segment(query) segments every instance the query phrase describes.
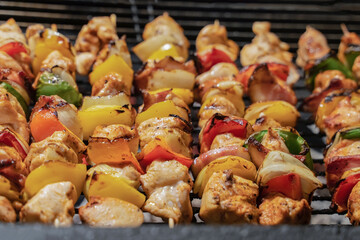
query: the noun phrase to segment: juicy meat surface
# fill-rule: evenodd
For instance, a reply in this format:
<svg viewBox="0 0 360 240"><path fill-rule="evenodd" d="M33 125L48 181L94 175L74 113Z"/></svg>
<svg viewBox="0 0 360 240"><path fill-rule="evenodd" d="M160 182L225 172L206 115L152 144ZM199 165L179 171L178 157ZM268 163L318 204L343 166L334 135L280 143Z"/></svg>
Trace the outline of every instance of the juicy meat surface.
<svg viewBox="0 0 360 240"><path fill-rule="evenodd" d="M348 207L348 211L347 216L349 219L352 225L359 226L360 220L360 183L358 182L353 188L349 196L347 205Z"/></svg>
<svg viewBox="0 0 360 240"><path fill-rule="evenodd" d="M186 167L175 160L162 162L160 161L155 161L151 163L147 170L147 173L141 176L140 179L143 188L148 198L143 207L143 210L167 220L171 217L175 223L187 223L191 222L193 215L189 194L192 188L193 183Z"/></svg>
<svg viewBox="0 0 360 240"><path fill-rule="evenodd" d="M8 222L6 223L15 222L16 220L16 213L10 201L6 198L2 196L0 196L0 222Z"/></svg>
<svg viewBox="0 0 360 240"><path fill-rule="evenodd" d="M138 227L143 223L144 219L142 211L136 206L128 202L115 198L105 197L107 198L99 197L91 197L89 202L86 205L79 208L79 213L81 221L91 226L98 227Z"/></svg>
<svg viewBox="0 0 360 240"><path fill-rule="evenodd" d="M320 59L330 52L330 49L328 45L326 37L319 31L314 28L310 27L312 26L307 26L305 31L301 36L299 39L298 44L298 50L297 52L298 56L296 60L297 65L303 68L304 68L309 61L313 61L319 59Z"/></svg>
<svg viewBox="0 0 360 240"><path fill-rule="evenodd" d="M8 127L12 129L22 137L27 142L29 142L30 129L26 120L25 114L20 104L14 96L8 92L4 88L0 87L0 124L5 127Z"/></svg>
<svg viewBox="0 0 360 240"><path fill-rule="evenodd" d="M76 163L81 163L82 159L81 155L85 151L86 147L84 144L80 144L73 136L66 131L56 131L49 137L39 142L32 143L28 154L24 161L29 171L31 171L42 165L46 161L51 160L55 160Z"/></svg>
<svg viewBox="0 0 360 240"><path fill-rule="evenodd" d="M187 157L191 157L192 153L190 146L192 142L191 130L189 126L182 120L176 117L165 117L163 118L152 118L143 122L139 125L137 129L140 137L140 148L142 149L156 137L162 137L168 145L170 149Z"/></svg>
<svg viewBox="0 0 360 240"><path fill-rule="evenodd" d="M224 147L231 146L238 146L240 147L244 145L245 141L245 139L238 138L234 136L230 133L226 133L224 134L220 134L215 137L211 145L210 150Z"/></svg>
<svg viewBox="0 0 360 240"><path fill-rule="evenodd" d="M55 50L51 52L42 63L41 68L48 69L46 68L50 69L55 66L57 66L63 69L71 74L75 73L76 69L75 63L70 59L62 55L60 51Z"/></svg>
<svg viewBox="0 0 360 240"><path fill-rule="evenodd" d="M260 214L259 220L260 224L265 225L293 224L309 224L311 216L311 208L308 203L305 199L298 200L294 200L290 198L284 196L280 194L276 194L274 195L270 195L264 198L262 202L259 206L259 210Z"/></svg>
<svg viewBox="0 0 360 240"><path fill-rule="evenodd" d="M123 78L120 74L112 72L110 72L103 77L93 85L91 95L94 96L111 96L116 95L122 92L123 92L128 95L130 95L130 89L128 89L126 84L123 79Z"/></svg>
<svg viewBox="0 0 360 240"><path fill-rule="evenodd" d="M20 222L40 222L48 224L52 224L56 226L68 226L72 225L73 219L75 212L74 205L77 199L77 195L75 187L71 182L60 182L47 185L43 188L24 205L20 212Z"/></svg>
<svg viewBox="0 0 360 240"><path fill-rule="evenodd" d="M271 151L275 150L280 151L287 153L289 153L289 151L284 141L280 136L278 132L274 129L273 128L269 128L267 133L264 136L261 143L262 145Z"/></svg>
<svg viewBox="0 0 360 240"><path fill-rule="evenodd" d="M258 223L258 218L259 214L256 205L256 199L259 193L258 186L253 182L234 175L231 170L227 170L223 171L218 171L213 173L205 187L202 199L199 217L207 223L229 224Z"/></svg>

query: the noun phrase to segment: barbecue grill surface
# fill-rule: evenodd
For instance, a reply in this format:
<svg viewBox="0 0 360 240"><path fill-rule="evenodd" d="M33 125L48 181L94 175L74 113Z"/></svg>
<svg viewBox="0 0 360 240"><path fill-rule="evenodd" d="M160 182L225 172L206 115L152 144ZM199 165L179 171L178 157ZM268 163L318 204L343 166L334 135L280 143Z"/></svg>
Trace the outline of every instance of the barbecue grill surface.
<svg viewBox="0 0 360 240"><path fill-rule="evenodd" d="M0 0L0 22L5 21L9 18L13 17L24 31L29 24L41 23L48 27L53 23L57 24L58 30L74 42L78 33L83 25L94 16L109 15L114 12L117 16L117 29L119 36L126 34L129 50L142 40L141 35L146 23L166 11L184 28L185 34L189 39L191 44L190 53L194 52L196 37L201 28L217 19L227 27L229 38L237 42L241 47L252 40L254 35L251 30L253 21L270 21L272 25L272 32L276 33L282 41L289 43L292 52L296 53L298 39L309 24L324 33L331 48L336 50L342 36L340 24L345 23L350 31L360 32L360 3L355 3L350 0L339 1L323 0L280 0L273 4L269 1L235 0L212 1L130 0L88 1L84 0L42 1L6 1ZM162 220L145 213L145 225L137 229L96 229L83 226L76 226L65 229L56 229L52 227L40 225L14 225L0 224L1 238L24 239L33 238L37 239L48 238L79 238L96 239L112 237L128 239L134 238L159 239L182 239L190 237L200 239L211 239L217 237L225 237L229 239L242 237L258 239L268 238L281 239L286 236L290 236L294 239L306 238L311 239L330 239L360 234L360 229L347 226L349 222L345 216L336 213L329 209L331 199L325 184L324 188L316 191L311 205L313 209L311 223L318 226L294 227L286 226L272 227L242 226L238 227L220 226L209 226L202 224L193 224L189 226L177 226L171 230L164 224L158 224ZM308 142L311 147L316 172L322 182L326 184L321 150L325 147L323 137L309 119L309 114L302 112L296 128L299 132ZM304 81L302 78L294 87L300 105L303 99L311 93L304 86ZM86 77L78 76L77 80L80 91L85 95L90 95L91 89ZM197 196L191 195L195 215L193 222L200 222L198 216L200 201ZM192 109L192 118L195 129L195 136L199 133L196 116L200 105L195 103ZM135 71L140 68L142 62L132 53L132 59ZM75 222L80 223L78 216L75 216ZM197 144L197 137L194 137L194 144ZM85 203L80 200L77 206ZM250 100L244 99L248 106ZM137 105L142 101L138 98ZM237 64L241 66L238 59Z"/></svg>

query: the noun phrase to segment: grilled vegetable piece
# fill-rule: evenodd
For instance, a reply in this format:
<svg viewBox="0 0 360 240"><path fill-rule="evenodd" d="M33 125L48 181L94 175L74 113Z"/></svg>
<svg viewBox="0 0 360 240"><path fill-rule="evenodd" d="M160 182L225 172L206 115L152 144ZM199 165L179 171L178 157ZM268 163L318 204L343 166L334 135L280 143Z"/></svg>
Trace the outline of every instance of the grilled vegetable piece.
<svg viewBox="0 0 360 240"><path fill-rule="evenodd" d="M313 192L318 188L322 186L321 182L317 179L312 171L297 159L289 154L284 152L276 151L271 151L266 157L263 162L257 174L257 182L261 188L262 187L266 186L269 181L275 177L291 173L299 174L301 181L302 197L309 201L311 198Z"/></svg>
<svg viewBox="0 0 360 240"><path fill-rule="evenodd" d="M20 222L41 222L47 224L52 224L56 226L68 226L72 225L73 221L73 217L75 213L74 204L76 203L77 197L76 199L77 193L75 187L71 182L60 182L47 185L43 188L31 199L27 202L20 212Z"/></svg>
<svg viewBox="0 0 360 240"><path fill-rule="evenodd" d="M238 145L231 145L229 146L224 146L219 148L213 149L201 154L200 155L199 157L195 158L194 162L191 168L192 172L195 177L199 174L202 169L210 163L217 159L221 157L228 156L235 156L243 158L250 161L250 156L246 148L243 147Z"/></svg>
<svg viewBox="0 0 360 240"><path fill-rule="evenodd" d="M269 119L271 119L275 121L284 127L295 127L298 118L300 114L294 106L287 102L283 101L265 101L263 102L253 103L246 109L244 118L252 125L261 117L265 116Z"/></svg>
<svg viewBox="0 0 360 240"><path fill-rule="evenodd" d="M179 24L165 12L163 15L159 16L149 23L146 24L144 30L142 37L145 40L137 45L132 49L139 58L144 62L156 52L157 52L166 44L173 44L176 48L176 52L182 58L178 60L185 61L188 57L188 50L190 43L184 35L183 30Z"/></svg>
<svg viewBox="0 0 360 240"><path fill-rule="evenodd" d="M296 60L297 65L301 67L306 69L308 64L311 64L317 60L322 58L330 52L330 48L329 47L326 39L324 35L319 31L312 27L308 25L305 32L300 36L298 43L298 49L297 54L298 56Z"/></svg>
<svg viewBox="0 0 360 240"><path fill-rule="evenodd" d="M253 134L248 138L247 142L249 153L254 164L258 167L260 167L263 161L266 156L270 151L277 150L292 154L296 158L305 164L309 169L313 170L313 162L310 153L310 147L302 137L297 133L295 129L275 129L269 128L268 130L264 130Z"/></svg>
<svg viewBox="0 0 360 240"><path fill-rule="evenodd" d="M58 96L53 95L51 96L41 96L38 100L33 109L30 118L30 127L31 133L33 137L36 142L41 141L50 136L56 131L68 130L78 137L79 139L83 139L83 130L80 123L77 110L75 106L66 102L65 100Z"/></svg>
<svg viewBox="0 0 360 240"><path fill-rule="evenodd" d="M94 227L138 227L143 223L144 219L142 211L136 206L130 203L116 198L112 198L108 197L107 198L99 197L91 197L89 202L86 205L79 208L79 213L81 221L84 223Z"/></svg>
<svg viewBox="0 0 360 240"><path fill-rule="evenodd" d="M126 201L135 205L140 208L144 204L145 200L145 196L136 189L135 188L136 182L136 178L138 178L138 173L136 169L134 168L127 169L132 172L130 180L129 176L125 170L112 169L107 167L99 167L102 165L98 165L88 170L87 175L87 180L83 190L84 194L89 201L92 196L108 197L117 198Z"/></svg>
<svg viewBox="0 0 360 240"><path fill-rule="evenodd" d="M135 81L136 87L140 90L157 90L163 88L183 88L191 90L193 89L195 82L196 71L194 61L191 60L184 63L177 61L173 58L168 56L158 61L150 61L146 62L142 69L139 70L135 75Z"/></svg>
<svg viewBox="0 0 360 240"><path fill-rule="evenodd" d="M30 133L28 124L27 124L24 111L19 103L15 97L11 94L4 88L0 87L0 109L2 114L0 116L0 124L3 126L7 126L12 129L17 133L27 142L29 142L29 133Z"/></svg>
<svg viewBox="0 0 360 240"><path fill-rule="evenodd" d="M171 218L173 219L175 223L190 223L193 217L193 211L191 205L189 194L192 188L192 181L188 172L188 168L176 161L167 161L163 162L159 161L153 161L147 170L147 173L141 176L140 179L143 188L148 198L143 207L143 210L160 217L167 221Z"/></svg>
<svg viewBox="0 0 360 240"><path fill-rule="evenodd" d="M217 113L212 116L207 122L205 126L202 129L199 135L199 142L201 143L201 147L200 152L202 153L207 152L210 148L216 136L220 134L231 133L235 137L245 140L252 132L251 126L245 119L233 116L226 116Z"/></svg>
<svg viewBox="0 0 360 240"><path fill-rule="evenodd" d="M256 199L259 193L257 185L251 181L242 178L233 174L231 170L226 170L224 171L217 171L212 174L206 186L203 194L199 216L203 220L207 223L229 224L258 223L259 212L256 206Z"/></svg>
<svg viewBox="0 0 360 240"><path fill-rule="evenodd" d="M194 193L197 193L201 197L205 190L207 184L209 180L214 173L214 172L227 170L230 169L234 175L253 181L255 180L256 176L256 169L255 165L251 162L247 160L240 157L232 156L225 156L217 159L213 161L207 165L201 170L196 179L194 186Z"/></svg>
<svg viewBox="0 0 360 240"><path fill-rule="evenodd" d="M173 115L174 116L151 118L141 123L137 128L140 138L140 148L143 149L150 143L155 140L164 143L162 144L155 144L153 147L156 145L160 145L164 148L170 150L175 153L183 155L186 157L191 157L192 155L191 148L192 138L191 134L192 130L192 126L188 122L181 118L177 116ZM152 151L152 148L147 148L147 150Z"/></svg>
<svg viewBox="0 0 360 240"><path fill-rule="evenodd" d="M306 199L296 200L292 199L284 196L280 194L274 194L264 198L259 206L259 223L262 225L270 225L289 224L293 224L297 225L302 224L309 224L311 216L311 208L308 203Z"/></svg>
<svg viewBox="0 0 360 240"><path fill-rule="evenodd" d="M32 171L28 176L25 183L25 191L28 197L32 197L40 191L41 189L49 184L66 181L71 182L75 186L77 195L74 204L79 197L82 191L85 182L86 172L86 164L76 164L72 163L53 160L48 160L50 161L45 162L40 166Z"/></svg>

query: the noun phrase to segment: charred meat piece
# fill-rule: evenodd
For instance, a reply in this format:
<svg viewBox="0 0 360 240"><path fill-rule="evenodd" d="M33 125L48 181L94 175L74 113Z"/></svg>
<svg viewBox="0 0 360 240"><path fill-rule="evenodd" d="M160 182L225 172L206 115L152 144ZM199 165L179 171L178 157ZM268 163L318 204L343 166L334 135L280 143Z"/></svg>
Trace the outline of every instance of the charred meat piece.
<svg viewBox="0 0 360 240"><path fill-rule="evenodd" d="M86 205L79 208L79 214L82 222L95 227L136 227L141 225L144 220L142 211L136 206L128 202L115 198L105 197L107 198L99 197L91 197L89 202Z"/></svg>
<svg viewBox="0 0 360 240"><path fill-rule="evenodd" d="M77 199L77 195L75 187L71 182L60 182L47 185L43 188L33 197L27 202L20 212L20 222L40 222L48 224L52 224L56 226L68 226L72 225L73 219L75 212L74 205Z"/></svg>
<svg viewBox="0 0 360 240"><path fill-rule="evenodd" d="M203 194L199 216L203 220L207 223L229 224L258 223L259 214L256 205L256 199L259 193L258 186L253 182L234 175L233 175L231 170L217 171L211 176L206 186Z"/></svg>
<svg viewBox="0 0 360 240"><path fill-rule="evenodd" d="M170 149L187 157L191 157L192 153L190 146L192 142L192 138L191 133L192 130L190 125L186 122L178 117L152 118L143 122L139 125L137 129L140 137L140 148L142 149L156 137L163 137L170 148Z"/></svg>
<svg viewBox="0 0 360 240"><path fill-rule="evenodd" d="M40 142L32 143L28 154L24 161L29 171L32 171L43 164L45 162L49 160L55 160L76 163L82 163L82 153L86 150L86 146L70 133L66 131L56 131L49 137Z"/></svg>
<svg viewBox="0 0 360 240"><path fill-rule="evenodd" d="M13 207L8 199L2 196L0 196L0 222L8 222L6 223L15 222L16 220L16 213Z"/></svg>
<svg viewBox="0 0 360 240"><path fill-rule="evenodd" d="M325 37L321 32L310 26L307 26L306 29L305 33L302 34L298 42L298 47L299 47L297 52L298 56L296 60L297 65L303 68L305 68L307 64L315 61L322 58L323 57L330 52L330 49L328 45L327 41Z"/></svg>
<svg viewBox="0 0 360 240"><path fill-rule="evenodd" d="M91 95L94 96L111 96L116 95L122 92L123 92L128 95L130 95L130 89L127 88L127 86L124 81L122 76L119 74L114 72L110 72L103 77L92 86L92 91Z"/></svg>
<svg viewBox="0 0 360 240"><path fill-rule="evenodd" d="M140 179L143 188L148 198L143 207L143 210L149 212L154 215L162 218L165 220L173 219L175 223L187 223L191 222L193 215L189 194L192 188L192 181L187 168L177 161L173 160L169 161L153 161L147 170L146 174L141 176Z"/></svg>
<svg viewBox="0 0 360 240"><path fill-rule="evenodd" d="M348 217L352 225L359 226L360 220L360 183L358 182L353 188L349 196L347 205L348 209L347 217Z"/></svg>
<svg viewBox="0 0 360 240"><path fill-rule="evenodd" d="M259 219L260 224L265 225L293 224L309 224L311 216L311 208L308 203L305 199L298 200L294 200L290 198L284 196L280 194L276 194L274 195L270 195L264 198L262 202L259 207L260 216Z"/></svg>

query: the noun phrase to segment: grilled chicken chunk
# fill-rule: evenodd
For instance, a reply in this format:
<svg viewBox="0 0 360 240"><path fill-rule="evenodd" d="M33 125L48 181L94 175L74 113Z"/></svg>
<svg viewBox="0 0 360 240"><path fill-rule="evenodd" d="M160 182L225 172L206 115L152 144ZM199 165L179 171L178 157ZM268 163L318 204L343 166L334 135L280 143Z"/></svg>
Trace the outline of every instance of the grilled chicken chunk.
<svg viewBox="0 0 360 240"><path fill-rule="evenodd" d="M352 225L359 226L360 220L360 183L358 182L353 188L349 196L347 205L348 209L347 217L348 217Z"/></svg>
<svg viewBox="0 0 360 240"><path fill-rule="evenodd" d="M274 129L273 128L269 128L267 133L263 136L263 138L261 142L262 145L271 151L274 150L285 152L285 153L289 153L289 151L284 141L280 136L278 132Z"/></svg>
<svg viewBox="0 0 360 240"><path fill-rule="evenodd" d="M142 211L136 206L128 202L115 198L105 197L107 198L99 197L91 197L89 202L86 205L79 208L79 213L81 221L91 226L98 227L138 227L143 223L144 219Z"/></svg>
<svg viewBox="0 0 360 240"><path fill-rule="evenodd" d="M29 136L30 132L28 124L26 120L24 111L19 103L15 97L4 89L5 88L0 87L0 123L2 126L6 126L12 129L20 135L27 142L29 142Z"/></svg>
<svg viewBox="0 0 360 240"><path fill-rule="evenodd" d="M231 101L227 98L223 96L219 95L215 95L212 97L207 101L202 106L199 112L199 121L198 125L202 128L206 123L215 113L219 113L223 115L230 116L235 116L242 117L244 114L244 112L240 112L233 102Z"/></svg>
<svg viewBox="0 0 360 240"><path fill-rule="evenodd" d="M70 59L62 55L62 53L56 50L50 53L42 63L41 68L44 69L50 69L56 66L61 68L67 72L74 74L76 70L76 67L74 62Z"/></svg>
<svg viewBox="0 0 360 240"><path fill-rule="evenodd" d="M16 172L21 173L19 174L27 175L28 173L26 166L18 152L17 152L15 148L0 144L0 161L4 161L0 164L0 169L3 167L7 167L5 163L6 160L9 160L13 162L11 165L15 168ZM0 171L1 173L1 169Z"/></svg>
<svg viewBox="0 0 360 240"><path fill-rule="evenodd" d="M305 199L298 200L294 200L290 198L284 196L280 194L276 194L274 195L270 195L264 198L262 202L259 207L260 216L259 219L260 224L265 225L293 224L309 224L311 216L311 208L308 203Z"/></svg>
<svg viewBox="0 0 360 240"><path fill-rule="evenodd" d="M272 118L270 118L264 115L265 116L261 116L255 120L255 122L252 126L254 132L259 132L263 130L266 130L271 127L272 128L277 128L281 127L281 124Z"/></svg>
<svg viewBox="0 0 360 240"><path fill-rule="evenodd" d="M345 25L343 24L342 23L341 27L344 35L342 36L338 51L338 58L341 62L345 64L346 60L345 53L349 46L352 45L360 45L360 37L354 32L349 32Z"/></svg>
<svg viewBox="0 0 360 240"><path fill-rule="evenodd" d="M181 154L188 157L191 157L192 153L190 146L192 142L191 130L191 126L183 120L177 117L165 117L163 118L152 118L145 121L140 124L137 129L140 137L140 148L142 149L156 137L162 137L173 151Z"/></svg>
<svg viewBox="0 0 360 240"><path fill-rule="evenodd" d="M96 58L96 60L93 67L95 68L96 67L103 63L108 57L115 54L121 56L123 60L127 63L130 68L132 67L131 57L128 49L125 36L121 36L123 37L120 39L115 40L115 39L111 41L102 48Z"/></svg>
<svg viewBox="0 0 360 240"><path fill-rule="evenodd" d="M95 17L90 20L87 25L83 26L76 39L75 48L78 54L76 58L77 67L77 71L81 74L86 75L89 71L92 65L95 60L96 56L102 47L106 45L111 41L118 40L118 37L116 31L116 15L112 15L109 17Z"/></svg>
<svg viewBox="0 0 360 240"><path fill-rule="evenodd" d="M184 59L188 59L188 49L190 45L189 41L188 41L183 32L184 31L180 25L166 12L162 14L164 15L159 16L152 21L146 24L142 36L144 40L145 40L161 35L165 36L167 35L173 37L176 42L178 46L179 53Z"/></svg>
<svg viewBox="0 0 360 240"><path fill-rule="evenodd" d="M299 46L297 53L298 56L296 60L296 64L301 67L305 69L306 64L310 63L316 60L320 59L330 52L330 49L328 45L327 40L323 34L319 31L315 29L310 26L307 26L306 29L305 33L303 33L299 39L298 44L298 48Z"/></svg>
<svg viewBox="0 0 360 240"><path fill-rule="evenodd" d="M130 95L130 89L128 89L121 75L117 73L111 72L110 72L103 77L92 86L92 91L91 95L94 96L109 96L116 95L122 92L123 92L128 95Z"/></svg>
<svg viewBox="0 0 360 240"><path fill-rule="evenodd" d="M232 61L235 61L237 57L239 52L239 48L237 44L233 41L229 39L228 40L227 31L225 27L219 24L219 21L215 20L214 24L209 24L202 28L198 35L196 39L196 48L198 52L206 51L208 49L217 48L224 51L230 56Z"/></svg>
<svg viewBox="0 0 360 240"><path fill-rule="evenodd" d="M227 170L223 171L220 171L213 173L205 187L202 199L199 217L207 223L231 224L254 223L258 223L258 210L256 206L256 199L259 193L257 185L251 181L234 175L231 170Z"/></svg>
<svg viewBox="0 0 360 240"><path fill-rule="evenodd" d="M272 55L290 64L292 60L292 54L288 51L290 47L287 43L283 42L279 39L277 35L271 32L270 31L271 24L268 22L253 22L253 31L256 35L250 44L245 45L242 49L240 53L241 65L245 66L257 63L261 57Z"/></svg>
<svg viewBox="0 0 360 240"><path fill-rule="evenodd" d="M51 136L39 142L32 143L28 154L24 161L29 171L32 171L43 164L45 162L49 160L55 160L76 163L82 163L82 154L85 150L86 146L67 131L63 131L58 131L54 132Z"/></svg>
<svg viewBox="0 0 360 240"><path fill-rule="evenodd" d="M231 63L219 63L215 65L210 69L210 70L201 74L196 77L196 83L197 85L201 85L205 83L214 79L220 78L224 78L235 77L239 72L239 71L235 65Z"/></svg>
<svg viewBox="0 0 360 240"><path fill-rule="evenodd" d="M72 225L73 219L74 213L75 215L74 205L77 199L77 195L75 187L71 182L60 182L47 185L43 188L33 197L27 202L20 212L20 222L40 222L48 224L53 224L56 226L67 226Z"/></svg>
<svg viewBox="0 0 360 240"><path fill-rule="evenodd" d="M16 213L10 201L6 198L2 196L0 196L0 222L15 222L16 220Z"/></svg>
<svg viewBox="0 0 360 240"><path fill-rule="evenodd" d="M236 137L231 133L227 133L225 134L220 134L215 137L211 145L210 150L224 147L231 146L243 146L245 142L245 139L238 138Z"/></svg>
<svg viewBox="0 0 360 240"><path fill-rule="evenodd" d="M148 198L143 207L143 210L167 220L171 217L175 223L187 223L191 222L193 215L189 194L192 188L193 183L186 167L175 160L169 161L153 161L147 170L147 173L141 176L140 179L143 188Z"/></svg>

